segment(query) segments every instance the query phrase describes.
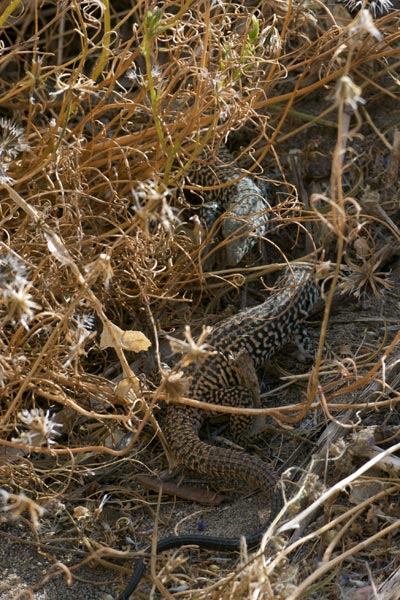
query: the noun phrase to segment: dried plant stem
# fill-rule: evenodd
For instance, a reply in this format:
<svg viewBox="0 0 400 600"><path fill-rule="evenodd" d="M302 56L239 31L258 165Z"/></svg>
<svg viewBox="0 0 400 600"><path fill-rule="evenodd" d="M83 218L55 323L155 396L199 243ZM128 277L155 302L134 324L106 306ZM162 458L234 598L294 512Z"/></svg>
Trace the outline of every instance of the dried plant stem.
<svg viewBox="0 0 400 600"><path fill-rule="evenodd" d="M371 537L373 518L390 521L399 491L397 456L382 454L373 433L392 443L397 430L398 384L398 229L397 174L400 162L400 140L391 111L399 97L399 9L374 19L364 5L356 18L334 15L322 0L301 4L286 0L266 2L165 1L3 2L0 9L0 230L0 446L4 449L0 474L0 521L15 517L32 530L37 548L50 554L53 565L35 585L14 593L34 598L47 579L77 581L79 566L91 561L125 575L139 551L153 540L152 577L162 596L196 596L196 600L258 599L316 594L333 600L342 570L352 576L347 581L386 578L399 567L396 552L386 567L379 558L387 549L389 532L397 544L395 528ZM279 521L267 531L261 551L249 557L244 547L238 563L187 561L183 572L178 552L158 574L154 559L157 534L162 536L167 513L173 528L176 515L160 496L157 509L142 473L157 481L170 459L162 433L165 402L216 413L271 417L279 427L268 439L273 458L292 482L284 489L299 491L286 507L292 518L311 490L318 501L287 524L295 533L274 537ZM238 358L239 380L253 391L256 409L215 405L187 398L178 360L168 375L169 335L180 341L186 324L196 337L203 324L211 326L248 305L263 301L277 274L287 263L335 263L333 282L323 275L326 305L315 367L286 366L285 355L277 357L282 385L260 398L268 408L260 408L256 374ZM234 181L218 181L223 146L231 152L239 181L249 172L271 207L266 232L233 231L237 240L251 236L258 241L235 268L226 268L226 242L223 232L225 206L210 192L221 189L235 204ZM337 484L346 456L376 459ZM193 171L205 164L217 177L208 185L194 181ZM182 522L196 528L197 510L181 499ZM240 534L248 532L241 510L228 518ZM346 558L364 548L371 556L368 566ZM288 166L288 156L294 149L302 162L294 177ZM351 499L371 496L353 508L342 488L352 488ZM67 568L61 562L66 548L75 559ZM373 464L382 470L378 477L364 471ZM325 512L319 522L312 519L323 503ZM313 321L310 332L316 346L318 327ZM316 561L317 570L310 575L310 561ZM344 303L338 291L350 294ZM134 345L135 333L144 345ZM173 579L174 592L165 582Z"/></svg>
<svg viewBox="0 0 400 600"><path fill-rule="evenodd" d="M288 596L287 600L297 600L302 597L303 593L313 584L325 574L343 562L346 558L351 557L364 550L375 543L377 541L387 536L391 533L397 530L400 526L400 520L395 520L395 521L375 534L327 562L318 567L318 568L297 587L296 591Z"/></svg>
<svg viewBox="0 0 400 600"><path fill-rule="evenodd" d="M283 525L279 528L278 532L284 532L299 527L299 523L317 508L326 502L330 498L346 488L346 486L358 478L367 471L386 457L400 450L400 443L389 448L374 456L357 470L353 472L353 473L330 488L308 507L300 513L293 519Z"/></svg>

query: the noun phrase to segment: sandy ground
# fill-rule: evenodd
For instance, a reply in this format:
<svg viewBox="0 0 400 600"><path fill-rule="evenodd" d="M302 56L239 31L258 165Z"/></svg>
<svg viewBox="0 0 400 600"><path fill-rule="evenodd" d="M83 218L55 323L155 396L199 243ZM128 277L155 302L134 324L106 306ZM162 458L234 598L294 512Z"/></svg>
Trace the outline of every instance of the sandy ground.
<svg viewBox="0 0 400 600"><path fill-rule="evenodd" d="M85 566L73 574L81 580L74 579L70 585L67 579L67 573L63 573L61 569L56 568L50 569L55 563L37 552L34 546L28 543L34 539L25 527L16 525L1 525L0 530L0 600L112 600L117 597L118 586L116 584L117 577L115 573L98 567L92 568ZM68 566L69 558L66 554L64 564ZM14 538L21 538L20 543Z"/></svg>

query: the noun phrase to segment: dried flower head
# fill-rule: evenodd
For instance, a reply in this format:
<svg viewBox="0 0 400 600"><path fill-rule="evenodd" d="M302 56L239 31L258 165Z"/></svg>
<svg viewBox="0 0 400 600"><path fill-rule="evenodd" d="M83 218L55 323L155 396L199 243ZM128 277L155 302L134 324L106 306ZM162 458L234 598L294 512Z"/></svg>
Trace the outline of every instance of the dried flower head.
<svg viewBox="0 0 400 600"><path fill-rule="evenodd" d="M24 135L24 130L16 125L15 122L2 116L0 119L0 181L3 180L9 182L13 180L7 175L10 163L22 152L29 149L29 146L26 141Z"/></svg>
<svg viewBox="0 0 400 600"><path fill-rule="evenodd" d="M361 88L353 82L353 80L347 75L343 75L338 81L335 93L335 96L337 104L343 103L345 106L350 107L355 111L357 110L359 104L365 104L365 100L361 96Z"/></svg>
<svg viewBox="0 0 400 600"><path fill-rule="evenodd" d="M3 290L3 297L6 301L8 309L8 318L15 322L20 322L28 331L28 322L34 317L34 310L40 309L40 305L33 301L29 291L31 287L29 283L28 285L19 287L18 289L11 288L7 290Z"/></svg>
<svg viewBox="0 0 400 600"><path fill-rule="evenodd" d="M45 412L41 409L34 408L29 410L23 410L17 414L19 420L23 425L27 427L26 431L21 432L17 438L12 438L12 441L20 444L36 446L42 446L46 445L50 446L56 443L52 438L61 434L57 429L63 426L59 423L55 422L55 415L50 415L50 411Z"/></svg>
<svg viewBox="0 0 400 600"><path fill-rule="evenodd" d="M208 326L204 327L197 341L196 342L193 338L188 324L185 328L185 335L186 341L177 339L170 336L166 336L174 353L183 353L183 356L181 360L182 365L186 367L200 356L204 356L216 354L216 351L212 351L210 346L204 342L212 330L212 328Z"/></svg>
<svg viewBox="0 0 400 600"><path fill-rule="evenodd" d="M346 293L350 293L359 299L366 290L371 290L377 299L381 299L384 291L390 289L393 285L389 278L387 273L378 270L385 257L384 248L367 257L359 256L359 262L354 262L348 257L345 259L349 268L349 275L341 283L341 289Z"/></svg>
<svg viewBox="0 0 400 600"><path fill-rule="evenodd" d="M25 266L18 256L9 252L6 256L0 256L0 310L3 306L6 311L6 320L15 323L20 323L28 330L28 322L33 318L35 309L40 309L39 305L33 301L30 292L32 285L27 279Z"/></svg>
<svg viewBox="0 0 400 600"><path fill-rule="evenodd" d="M2 117L0 120L0 160L8 159L7 160L15 159L19 153L29 149L29 145L26 141L24 135L25 134L24 130L16 125L12 120Z"/></svg>
<svg viewBox="0 0 400 600"><path fill-rule="evenodd" d="M17 254L10 252L6 254L0 255L0 289L13 285L16 286L29 283L26 277L26 267Z"/></svg>
<svg viewBox="0 0 400 600"><path fill-rule="evenodd" d="M344 5L351 11L358 11L364 8L369 10L374 17L380 16L389 12L393 7L392 0L345 0Z"/></svg>

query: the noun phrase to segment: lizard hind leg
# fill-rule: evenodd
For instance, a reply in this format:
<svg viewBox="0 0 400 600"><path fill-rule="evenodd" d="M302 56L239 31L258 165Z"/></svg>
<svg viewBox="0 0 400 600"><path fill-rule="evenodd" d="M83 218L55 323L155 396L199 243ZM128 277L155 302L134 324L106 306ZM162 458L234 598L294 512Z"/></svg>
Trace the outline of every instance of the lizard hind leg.
<svg viewBox="0 0 400 600"><path fill-rule="evenodd" d="M229 414L230 431L234 441L241 446L246 447L256 439L265 429L265 416L261 415L255 417L248 414ZM222 388L213 394L213 403L236 408L258 408L259 404L254 402L254 397L252 391L243 386L233 386L228 388Z"/></svg>
<svg viewBox="0 0 400 600"><path fill-rule="evenodd" d="M228 387L223 387L213 391L212 398L212 402L217 404L239 408L262 408L259 383L253 358L246 349L242 348L239 352L234 355L229 357L229 369L236 383ZM230 414L230 427L232 436L235 442L245 447L255 440L265 429L265 416L261 415L256 417L247 414Z"/></svg>

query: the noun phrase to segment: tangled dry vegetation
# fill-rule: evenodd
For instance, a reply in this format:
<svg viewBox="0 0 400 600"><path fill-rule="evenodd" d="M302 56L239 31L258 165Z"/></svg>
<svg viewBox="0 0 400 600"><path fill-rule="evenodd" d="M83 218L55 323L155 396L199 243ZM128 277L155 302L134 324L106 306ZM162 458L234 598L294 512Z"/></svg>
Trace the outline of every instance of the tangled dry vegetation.
<svg viewBox="0 0 400 600"><path fill-rule="evenodd" d="M245 289L252 297L286 260L332 261L335 282L327 296L316 363L303 378L284 372L286 382L297 383L294 396L273 396L274 416L281 428L271 437L276 467L297 484L286 515L296 529L279 530L266 550L225 563L216 557L186 562L183 550L159 559L153 568L162 597L222 599L249 598L368 598L391 577L399 590L399 401L397 365L399 355L397 262L399 201L398 172L400 156L399 119L400 10L373 19L365 9L354 20L344 7L318 1L224 2L93 0L71 2L13 0L0 3L1 51L0 216L1 228L0 483L2 521L20 518L35 532L37 547L59 565L51 574L73 574L86 559L107 569L112 594L122 589L136 556L151 540L156 517L160 537L174 525L174 502L149 490L138 475L160 474L168 467L156 411L178 384L166 372L167 334L180 339L188 323L195 339L204 324L218 321L232 303L238 309ZM208 147L210 163L220 144L225 142L238 161L265 187L271 203L269 231L237 267L226 269L219 220L207 232L187 173ZM284 455L288 436L296 434L301 430L302 457ZM340 316L328 321L338 290L347 294ZM135 597L160 597L144 582ZM299 512L313 501L309 515ZM195 511L186 498L180 505Z"/></svg>

